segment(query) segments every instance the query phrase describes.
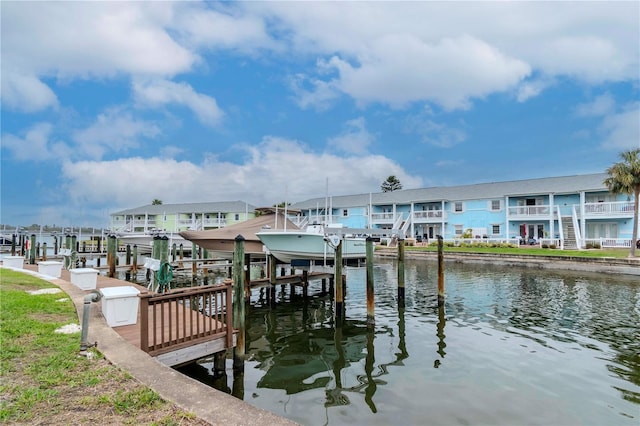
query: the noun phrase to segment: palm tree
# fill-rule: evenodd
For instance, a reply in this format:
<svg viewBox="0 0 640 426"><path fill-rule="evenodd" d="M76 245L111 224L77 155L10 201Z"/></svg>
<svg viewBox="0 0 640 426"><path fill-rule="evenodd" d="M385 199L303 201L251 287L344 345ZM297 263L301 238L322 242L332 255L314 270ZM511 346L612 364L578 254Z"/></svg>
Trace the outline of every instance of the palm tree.
<svg viewBox="0 0 640 426"><path fill-rule="evenodd" d="M158 199L153 199L151 204L154 205L161 205L163 204L162 200Z"/></svg>
<svg viewBox="0 0 640 426"><path fill-rule="evenodd" d="M605 179L603 183L608 187L609 191L615 194L623 194L634 195L634 214L631 247L629 257L634 257L638 238L639 205L640 199L640 148L621 152L620 157L623 161L614 164L606 170L609 177Z"/></svg>
<svg viewBox="0 0 640 426"><path fill-rule="evenodd" d="M402 189L402 185L395 175L390 175L381 185L381 190L384 192L392 192L396 190L400 190Z"/></svg>

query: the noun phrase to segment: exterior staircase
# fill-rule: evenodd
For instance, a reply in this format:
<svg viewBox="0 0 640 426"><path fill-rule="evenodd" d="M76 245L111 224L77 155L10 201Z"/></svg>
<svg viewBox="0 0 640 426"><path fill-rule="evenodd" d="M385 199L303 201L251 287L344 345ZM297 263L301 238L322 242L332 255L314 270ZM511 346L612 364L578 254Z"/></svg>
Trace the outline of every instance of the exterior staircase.
<svg viewBox="0 0 640 426"><path fill-rule="evenodd" d="M575 231L572 219L570 216L562 218L563 233L564 239L564 249L575 250L579 249L577 244Z"/></svg>

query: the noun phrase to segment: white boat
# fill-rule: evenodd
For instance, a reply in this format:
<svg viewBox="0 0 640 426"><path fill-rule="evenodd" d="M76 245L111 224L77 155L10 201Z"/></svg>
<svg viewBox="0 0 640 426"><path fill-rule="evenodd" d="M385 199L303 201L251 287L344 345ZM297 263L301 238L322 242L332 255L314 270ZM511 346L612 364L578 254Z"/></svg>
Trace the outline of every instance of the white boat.
<svg viewBox="0 0 640 426"><path fill-rule="evenodd" d="M335 248L338 244L342 244L342 258L346 260L351 259L366 259L366 241L365 237L343 236L334 228L317 225L310 225L304 230L263 230L255 234L261 240L268 252L284 263L290 263L294 259L319 261L326 260L333 260L335 256Z"/></svg>

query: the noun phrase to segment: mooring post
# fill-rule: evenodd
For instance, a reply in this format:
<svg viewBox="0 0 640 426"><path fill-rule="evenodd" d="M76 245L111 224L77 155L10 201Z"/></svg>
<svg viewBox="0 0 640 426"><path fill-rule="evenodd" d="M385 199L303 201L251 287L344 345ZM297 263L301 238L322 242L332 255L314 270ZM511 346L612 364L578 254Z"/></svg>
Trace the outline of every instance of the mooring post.
<svg viewBox="0 0 640 426"><path fill-rule="evenodd" d="M437 302L438 306L443 306L445 302L445 298L444 267L443 241L443 237L441 235L437 235L438 243L438 291Z"/></svg>
<svg viewBox="0 0 640 426"><path fill-rule="evenodd" d="M29 259L29 264L35 264L36 254L36 236L35 234L31 234L30 242Z"/></svg>
<svg viewBox="0 0 640 426"><path fill-rule="evenodd" d="M303 291L302 289L303 294L303 298L306 299L308 295L308 282L309 284L308 276L308 272L307 270L303 270L302 273L302 277Z"/></svg>
<svg viewBox="0 0 640 426"><path fill-rule="evenodd" d="M58 256L58 251L59 247L58 242L58 238L55 234L53 237L54 245L54 255Z"/></svg>
<svg viewBox="0 0 640 426"><path fill-rule="evenodd" d="M270 283L269 290L269 298L271 304L275 304L276 285L277 281L277 265L276 258L270 254L268 258L269 260L269 279Z"/></svg>
<svg viewBox="0 0 640 426"><path fill-rule="evenodd" d="M179 268L183 268L183 262L182 262L184 258L184 247L182 243L179 246L179 258L180 262L178 264Z"/></svg>
<svg viewBox="0 0 640 426"><path fill-rule="evenodd" d="M197 248L195 243L192 243L192 250L191 254L192 260L192 276L193 280L195 280L197 276Z"/></svg>
<svg viewBox="0 0 640 426"><path fill-rule="evenodd" d="M233 267L233 281L234 285L233 294L233 320L234 328L238 330L236 344L233 351L233 366L234 370L240 370L244 369L245 346L245 311L244 288L244 254L245 250L244 246L245 238L241 235L237 235L234 244Z"/></svg>
<svg viewBox="0 0 640 426"><path fill-rule="evenodd" d="M133 255L132 264L132 268L131 268L134 275L134 277L137 273L138 265L137 267L138 254L138 250L137 245L134 244L133 248L133 252L132 257Z"/></svg>
<svg viewBox="0 0 640 426"><path fill-rule="evenodd" d="M125 261L126 265L130 265L131 263L131 248L130 244L127 244L126 247Z"/></svg>
<svg viewBox="0 0 640 426"><path fill-rule="evenodd" d="M79 243L77 239L77 237L75 234L71 236L71 246L73 252L74 250L77 254L79 251Z"/></svg>
<svg viewBox="0 0 640 426"><path fill-rule="evenodd" d="M244 285L244 293L245 301L250 301L251 293L250 284L251 278L250 280L251 264L250 262L251 256L249 253L244 253L244 272L245 276Z"/></svg>
<svg viewBox="0 0 640 426"><path fill-rule="evenodd" d="M172 245L172 251L171 249L172 257L172 262L175 262L177 255L177 245L178 244L174 243Z"/></svg>
<svg viewBox="0 0 640 426"><path fill-rule="evenodd" d="M214 377L219 377L219 376L224 374L226 370L226 358L227 352L225 351L221 351L214 354L214 366L213 370L214 374Z"/></svg>
<svg viewBox="0 0 640 426"><path fill-rule="evenodd" d="M45 242L43 242L42 247L42 259L43 261L47 261L47 243Z"/></svg>
<svg viewBox="0 0 640 426"><path fill-rule="evenodd" d="M342 264L342 240L340 240L335 249L334 262L334 269L335 291L335 312L336 320L342 320L343 316L344 306L344 291L343 287Z"/></svg>
<svg viewBox="0 0 640 426"><path fill-rule="evenodd" d="M373 264L373 240L371 237L367 237L366 242L366 289L367 311L367 326L372 328L375 324L374 309L374 287Z"/></svg>
<svg viewBox="0 0 640 426"><path fill-rule="evenodd" d="M14 256L16 255L16 238L17 238L16 234L12 234L11 252L11 255Z"/></svg>
<svg viewBox="0 0 640 426"><path fill-rule="evenodd" d="M397 266L398 270L397 272L398 276L398 306L404 306L405 302L405 266L404 262L405 258L405 241L403 237L402 239L398 239L398 262Z"/></svg>
<svg viewBox="0 0 640 426"><path fill-rule="evenodd" d="M116 276L116 261L117 243L116 236L112 234L113 235L109 235L107 243L107 261L109 269L108 273L108 277L113 278Z"/></svg>

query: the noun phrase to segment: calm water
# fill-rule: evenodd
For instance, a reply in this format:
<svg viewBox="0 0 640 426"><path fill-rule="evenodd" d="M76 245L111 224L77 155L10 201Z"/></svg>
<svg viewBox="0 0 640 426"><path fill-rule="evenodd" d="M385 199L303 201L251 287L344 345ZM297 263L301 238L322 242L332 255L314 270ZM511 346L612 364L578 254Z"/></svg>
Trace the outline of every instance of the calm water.
<svg viewBox="0 0 640 426"><path fill-rule="evenodd" d="M392 262L379 261L375 267L376 303L376 330L366 331L365 269L347 269L346 319L341 327L334 327L332 302L329 295L320 296L320 283L313 283L308 301L298 297L290 304L288 290L274 309L255 290L250 313L244 379L232 376L230 359L227 363L228 376L213 379L210 372L212 364L208 359L182 371L244 399L250 403L306 425L364 424L369 425L476 424L640 425L640 284L637 277L578 274L476 265L446 265L446 307L436 308L436 263L406 261L406 308L397 309L397 272Z"/></svg>

